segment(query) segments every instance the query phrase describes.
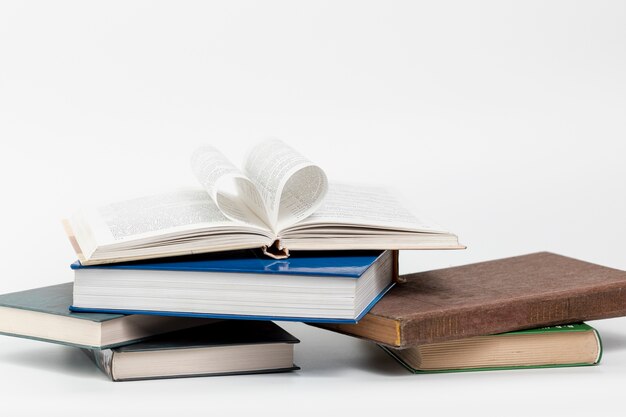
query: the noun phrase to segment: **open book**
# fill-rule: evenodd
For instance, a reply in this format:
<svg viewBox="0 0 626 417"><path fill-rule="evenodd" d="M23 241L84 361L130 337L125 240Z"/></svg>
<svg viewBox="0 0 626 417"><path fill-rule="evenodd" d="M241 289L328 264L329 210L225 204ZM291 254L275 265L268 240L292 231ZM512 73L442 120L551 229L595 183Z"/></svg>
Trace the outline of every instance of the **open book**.
<svg viewBox="0 0 626 417"><path fill-rule="evenodd" d="M429 222L423 221L402 205L396 197L384 189L344 184L329 184L323 170L280 140L272 139L258 144L248 154L243 169L239 169L213 147L201 147L191 156L191 168L203 188L183 189L82 210L65 222L66 230L83 265L100 264L199 253L241 249L260 248L268 255L279 258L289 256L289 250L397 249L461 249L456 236Z"/></svg>

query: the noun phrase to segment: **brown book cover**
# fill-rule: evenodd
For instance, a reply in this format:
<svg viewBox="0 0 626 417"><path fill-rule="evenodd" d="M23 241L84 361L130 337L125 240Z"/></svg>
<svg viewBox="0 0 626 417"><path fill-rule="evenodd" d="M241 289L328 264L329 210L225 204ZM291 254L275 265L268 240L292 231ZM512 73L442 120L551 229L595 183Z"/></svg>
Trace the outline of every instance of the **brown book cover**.
<svg viewBox="0 0 626 417"><path fill-rule="evenodd" d="M401 276L402 283L397 284L358 324L320 324L315 326L363 338L396 348L490 334L626 315L626 272L546 252L532 254Z"/></svg>

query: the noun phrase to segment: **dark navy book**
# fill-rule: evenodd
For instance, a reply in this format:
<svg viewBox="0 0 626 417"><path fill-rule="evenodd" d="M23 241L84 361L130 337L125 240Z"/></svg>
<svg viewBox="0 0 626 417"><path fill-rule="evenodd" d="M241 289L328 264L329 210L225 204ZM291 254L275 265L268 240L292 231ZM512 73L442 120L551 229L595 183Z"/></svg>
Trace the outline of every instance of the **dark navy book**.
<svg viewBox="0 0 626 417"><path fill-rule="evenodd" d="M127 381L147 379L192 377L284 372L300 369L294 363L294 345L300 341L273 322L233 320L223 320L211 324L165 334L140 342L113 349L99 350L83 350L112 381Z"/></svg>
<svg viewBox="0 0 626 417"><path fill-rule="evenodd" d="M84 266L77 261L71 266L75 274L73 311L111 313L259 320L283 320L326 323L356 323L393 285L397 272L397 252L385 251L293 252L289 258L280 260L270 259L257 251L248 250L226 253L221 253L104 265Z"/></svg>

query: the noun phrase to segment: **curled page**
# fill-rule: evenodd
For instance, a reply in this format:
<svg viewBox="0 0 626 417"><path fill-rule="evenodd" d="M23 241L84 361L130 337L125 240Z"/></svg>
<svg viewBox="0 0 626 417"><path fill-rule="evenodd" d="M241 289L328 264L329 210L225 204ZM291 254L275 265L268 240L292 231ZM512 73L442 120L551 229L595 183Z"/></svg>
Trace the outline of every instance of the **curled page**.
<svg viewBox="0 0 626 417"><path fill-rule="evenodd" d="M191 158L192 171L205 189L225 216L244 223L259 225L263 222L268 228L269 220L262 200L254 184L218 150L211 146L205 146L196 150Z"/></svg>
<svg viewBox="0 0 626 417"><path fill-rule="evenodd" d="M268 214L268 224L277 236L280 230L294 224L310 215L320 206L328 188L327 178L323 170L282 141L276 139L272 139L260 143L251 150L245 162L244 172L255 186Z"/></svg>
<svg viewBox="0 0 626 417"><path fill-rule="evenodd" d="M312 215L294 227L306 226L315 224L322 225L358 225L383 229L438 233L446 233L444 229L432 222L416 215L404 204L399 196L389 190L380 187L337 183L332 183L322 206Z"/></svg>

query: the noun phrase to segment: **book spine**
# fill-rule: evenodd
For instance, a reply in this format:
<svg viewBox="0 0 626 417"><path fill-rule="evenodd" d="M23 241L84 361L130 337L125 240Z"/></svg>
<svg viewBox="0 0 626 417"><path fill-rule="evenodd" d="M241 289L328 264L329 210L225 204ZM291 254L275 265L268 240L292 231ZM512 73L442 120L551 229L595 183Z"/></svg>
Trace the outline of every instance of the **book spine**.
<svg viewBox="0 0 626 417"><path fill-rule="evenodd" d="M113 353L112 349L81 349L95 364L111 381L116 381L112 373Z"/></svg>
<svg viewBox="0 0 626 417"><path fill-rule="evenodd" d="M405 279L401 278L400 274L399 273L399 251L397 250L392 250L392 276L393 281L397 283L401 283L405 282Z"/></svg>
<svg viewBox="0 0 626 417"><path fill-rule="evenodd" d="M592 330L596 339L598 350L598 354L594 363L594 364L598 364L601 361L603 353L603 345L601 337L598 331L594 328L592 328Z"/></svg>
<svg viewBox="0 0 626 417"><path fill-rule="evenodd" d="M556 325L622 316L626 315L626 287L620 283L619 285L585 291L578 291L568 294L556 293L552 296L527 300L523 303L516 299L514 303L501 303L474 308L460 309L449 313L411 320L411 318L400 321L399 332L399 343L393 347L403 348L416 343L423 344L474 336L501 333L524 329Z"/></svg>

